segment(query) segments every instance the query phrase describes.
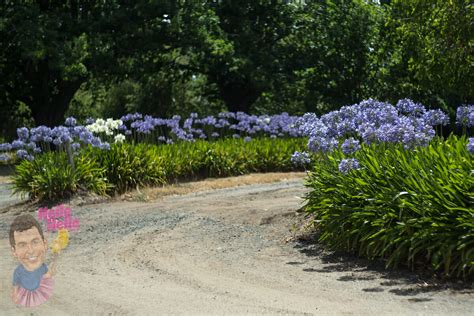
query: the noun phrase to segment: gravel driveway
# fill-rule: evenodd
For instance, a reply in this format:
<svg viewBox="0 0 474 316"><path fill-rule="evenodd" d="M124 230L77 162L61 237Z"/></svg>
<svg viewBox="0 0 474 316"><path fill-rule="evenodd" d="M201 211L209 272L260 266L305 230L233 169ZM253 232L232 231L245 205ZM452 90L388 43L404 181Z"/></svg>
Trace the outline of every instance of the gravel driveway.
<svg viewBox="0 0 474 316"><path fill-rule="evenodd" d="M303 216L296 211L302 206L305 191L302 178L286 178L282 175L282 181L263 184L256 184L163 197L150 201L127 201L117 200L73 207L73 215L80 219L80 231L71 233L70 245L60 256L54 296L41 307L28 310L14 306L9 297L11 276L16 264L9 251L7 230L16 212L11 209L0 214L0 314L74 315L97 314L117 315L130 314L234 314L397 315L471 315L474 308L474 289L463 284L440 285L424 281L409 271L386 272L379 264L371 264L364 260L322 251L316 243L294 240L292 226L303 221Z"/></svg>

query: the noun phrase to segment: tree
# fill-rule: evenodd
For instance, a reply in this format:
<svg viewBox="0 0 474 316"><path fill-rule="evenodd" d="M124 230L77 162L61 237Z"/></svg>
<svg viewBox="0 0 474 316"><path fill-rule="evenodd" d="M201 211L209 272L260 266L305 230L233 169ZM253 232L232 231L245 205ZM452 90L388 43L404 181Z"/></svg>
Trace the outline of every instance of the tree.
<svg viewBox="0 0 474 316"><path fill-rule="evenodd" d="M0 107L8 110L18 102L22 102L29 108L37 125L43 124L51 126L61 123L72 98L82 84L93 77L112 81L121 80L124 76L136 74L150 66L154 69L161 67L155 57L157 51L165 50L165 44L171 40L167 31L168 23L164 17L172 8L171 1L108 1L104 2L88 1L55 1L39 0L37 1L6 1L2 4L0 32L2 51L0 57L0 69L4 75L1 85L3 90Z"/></svg>
<svg viewBox="0 0 474 316"><path fill-rule="evenodd" d="M474 103L474 42L473 33L474 8L471 1L465 0L435 1L409 0L392 0L390 5L385 7L385 17L380 26L380 38L374 63L378 69L373 75L376 82L371 83L374 95L382 99L394 100L409 97L421 102L430 107L440 107L454 114L454 109L462 103Z"/></svg>
<svg viewBox="0 0 474 316"><path fill-rule="evenodd" d="M305 6L297 7L292 17L291 31L277 42L279 71L274 73L272 90L265 91L265 99L258 106L267 112L274 107L281 110L287 107L300 114L309 111L323 113L346 104L357 102L367 95L367 78L369 74L370 52L375 36L375 17L377 13L375 4L362 1L354 1L335 0L331 1L307 1Z"/></svg>
<svg viewBox="0 0 474 316"><path fill-rule="evenodd" d="M2 88L1 105L2 109L7 109L20 102L26 105L31 111L33 117L37 124L51 125L63 119L63 115L72 97L79 87L87 78L88 70L85 64L89 56L88 49L88 38L81 27L80 18L76 3L72 1L65 5L53 5L46 1L27 1L21 2L7 1L2 4L0 34L2 50L1 55Z"/></svg>
<svg viewBox="0 0 474 316"><path fill-rule="evenodd" d="M42 0L5 1L0 4L0 72L0 114L2 135L12 135L15 125L28 123L29 112L37 125L56 125L62 123L69 106L73 104L70 113L120 116L124 111L139 111L158 116L184 115L192 111L207 114L222 110L262 113L288 112L300 114L309 111L321 113L370 97L393 101L400 98L410 97L427 105L451 107L474 101L473 7L468 0L433 1L403 0L384 1L382 5L366 0L259 1L243 0L228 1L116 0L101 1L81 0L54 1ZM91 110L80 109L86 104Z"/></svg>

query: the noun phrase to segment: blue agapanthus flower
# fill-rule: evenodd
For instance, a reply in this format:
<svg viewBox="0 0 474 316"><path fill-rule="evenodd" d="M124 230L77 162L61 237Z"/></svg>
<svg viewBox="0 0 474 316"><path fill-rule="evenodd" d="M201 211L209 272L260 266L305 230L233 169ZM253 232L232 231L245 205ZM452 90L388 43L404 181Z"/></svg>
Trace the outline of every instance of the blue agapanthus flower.
<svg viewBox="0 0 474 316"><path fill-rule="evenodd" d="M34 159L32 155L31 155L25 150L21 149L16 152L16 154L17 158L22 159L30 160L30 161Z"/></svg>
<svg viewBox="0 0 474 316"><path fill-rule="evenodd" d="M474 154L474 138L469 138L467 146L467 149L470 154Z"/></svg>
<svg viewBox="0 0 474 316"><path fill-rule="evenodd" d="M339 167L339 171L344 174L348 174L351 170L355 170L360 168L358 160L354 158L350 158L348 159L344 159L340 162Z"/></svg>
<svg viewBox="0 0 474 316"><path fill-rule="evenodd" d="M5 151L10 151L12 149L12 145L9 143L4 143L0 144L0 152Z"/></svg>
<svg viewBox="0 0 474 316"><path fill-rule="evenodd" d="M11 148L14 149L21 149L25 147L25 143L21 140L14 140L11 145Z"/></svg>
<svg viewBox="0 0 474 316"><path fill-rule="evenodd" d="M423 116L423 118L426 122L428 124L432 126L441 125L445 126L445 125L449 124L449 119L448 115L441 110L440 109L436 109L434 110L430 110L426 112Z"/></svg>
<svg viewBox="0 0 474 316"><path fill-rule="evenodd" d="M470 127L474 126L474 105L465 105L457 108L456 117L456 122L458 125Z"/></svg>
<svg viewBox="0 0 474 316"><path fill-rule="evenodd" d="M71 144L72 149L75 151L79 150L79 149L81 145L78 143L75 142Z"/></svg>
<svg viewBox="0 0 474 316"><path fill-rule="evenodd" d="M65 124L67 126L72 127L76 126L77 122L77 120L73 117L68 117L67 119L66 117Z"/></svg>
<svg viewBox="0 0 474 316"><path fill-rule="evenodd" d="M29 136L29 129L25 127L22 127L17 129L17 134L20 140L28 140Z"/></svg>
<svg viewBox="0 0 474 316"><path fill-rule="evenodd" d="M401 99L403 100L399 100L396 106L397 110L402 114L411 116L418 117L422 116L426 111L425 107L421 104L420 103L416 103L413 101L409 99Z"/></svg>
<svg viewBox="0 0 474 316"><path fill-rule="evenodd" d="M360 142L352 137L351 137L347 139L342 143L341 147L345 155L346 154L351 154L355 152L360 149Z"/></svg>
<svg viewBox="0 0 474 316"><path fill-rule="evenodd" d="M296 166L305 166L309 164L310 164L311 160L308 153L306 152L301 152L295 151L291 157L291 162Z"/></svg>

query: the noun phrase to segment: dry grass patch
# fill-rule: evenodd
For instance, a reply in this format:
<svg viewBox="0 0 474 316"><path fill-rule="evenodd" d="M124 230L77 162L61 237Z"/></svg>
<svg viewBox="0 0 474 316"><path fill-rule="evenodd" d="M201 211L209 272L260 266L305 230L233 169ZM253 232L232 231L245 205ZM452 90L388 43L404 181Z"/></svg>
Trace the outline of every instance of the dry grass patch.
<svg viewBox="0 0 474 316"><path fill-rule="evenodd" d="M303 172L290 172L288 173L258 173L226 178L213 178L192 182L169 184L159 187L154 187L138 188L134 191L125 193L120 196L120 200L135 201L149 201L156 200L169 195L183 195L196 192L220 189L245 185L264 183L269 183L292 180L303 179L307 174Z"/></svg>
<svg viewBox="0 0 474 316"><path fill-rule="evenodd" d="M0 184L5 184L12 183L13 181L11 177L9 176L4 176L0 175Z"/></svg>

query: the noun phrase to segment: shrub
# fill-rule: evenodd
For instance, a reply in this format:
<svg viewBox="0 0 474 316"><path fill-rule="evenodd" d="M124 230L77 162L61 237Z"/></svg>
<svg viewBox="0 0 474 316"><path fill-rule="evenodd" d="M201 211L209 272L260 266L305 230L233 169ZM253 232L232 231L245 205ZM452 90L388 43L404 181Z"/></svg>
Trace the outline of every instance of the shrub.
<svg viewBox="0 0 474 316"><path fill-rule="evenodd" d="M89 148L86 153L94 156L99 164L105 171L105 176L110 185L108 193L121 193L127 190L138 186L153 185L164 183L163 171L158 158L150 153L150 146L145 144L134 145L126 144L113 144L109 150L101 150L97 148Z"/></svg>
<svg viewBox="0 0 474 316"><path fill-rule="evenodd" d="M474 226L473 191L474 185L472 156L467 151L467 138L451 136L445 141L436 139L427 146L408 150L401 144L391 144L365 145L348 159L341 150L336 150L317 163L307 179L307 186L313 190L306 196L307 202L306 211L315 215L317 226L321 232L320 240L332 247L346 249L371 258L385 258L387 267L394 267L400 264L407 264L413 268L419 264L427 264L434 270L440 270L446 276L472 275L474 271Z"/></svg>
<svg viewBox="0 0 474 316"><path fill-rule="evenodd" d="M179 179L186 179L212 177L221 177L245 174L253 172L282 171L298 170L291 163L290 158L294 151L301 150L306 146L306 139L278 139L260 138L247 141L240 139L222 139L211 143L206 141L184 142L172 145L150 146L153 156L158 157L167 181L171 181Z"/></svg>
<svg viewBox="0 0 474 316"><path fill-rule="evenodd" d="M54 153L50 152L42 155L33 161L23 160L16 168L16 172L14 177L13 192L25 195L28 194L30 198L42 200L46 199L51 200L66 197L81 190L94 192L103 195L106 193L108 186L104 174L105 170L97 162L92 156L88 155L76 156L74 160L75 166L74 170L69 164L66 153L62 152L58 152Z"/></svg>

